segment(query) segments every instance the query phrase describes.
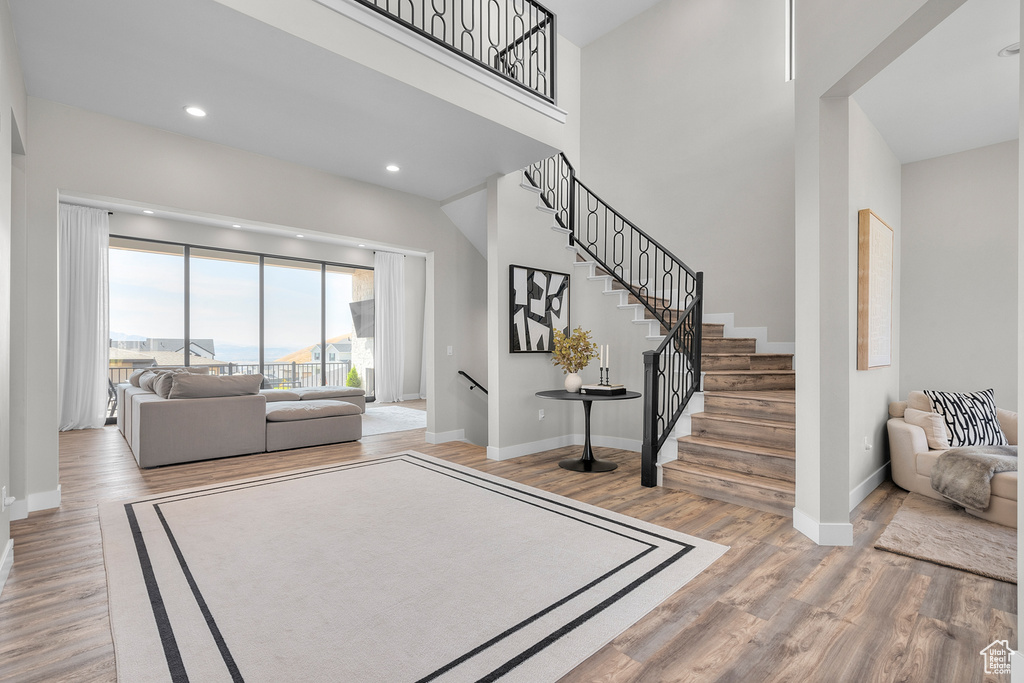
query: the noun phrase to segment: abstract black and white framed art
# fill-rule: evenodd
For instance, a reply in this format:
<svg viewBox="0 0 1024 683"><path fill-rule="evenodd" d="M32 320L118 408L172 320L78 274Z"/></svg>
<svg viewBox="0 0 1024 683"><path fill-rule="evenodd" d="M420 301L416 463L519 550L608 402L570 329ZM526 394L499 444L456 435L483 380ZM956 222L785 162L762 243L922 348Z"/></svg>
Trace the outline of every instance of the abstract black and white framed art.
<svg viewBox="0 0 1024 683"><path fill-rule="evenodd" d="M569 275L525 266L509 265L510 285L510 353L550 353L553 345L553 334L556 329L569 334Z"/></svg>

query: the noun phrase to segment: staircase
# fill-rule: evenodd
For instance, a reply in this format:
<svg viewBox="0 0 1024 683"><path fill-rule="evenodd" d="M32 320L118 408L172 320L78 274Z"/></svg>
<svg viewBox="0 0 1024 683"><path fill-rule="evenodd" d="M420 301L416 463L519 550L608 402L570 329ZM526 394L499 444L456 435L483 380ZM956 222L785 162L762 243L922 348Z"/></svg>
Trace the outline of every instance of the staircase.
<svg viewBox="0 0 1024 683"><path fill-rule="evenodd" d="M756 339L724 337L724 325L702 323L703 277L601 200L576 177L575 170L561 153L524 170L523 188L540 194L538 208L554 217L553 229L567 234L567 247L576 253L577 266L587 269L587 279L604 281L604 293L618 297L618 309L633 309L633 323L646 327L646 339L659 344L657 350L645 352L643 439L641 458L642 485L655 486L658 482L658 455L690 400L703 385L704 411L691 416L691 434L678 440L678 459L662 465L662 486L789 516L795 499L795 381L791 354L756 353Z"/></svg>
<svg viewBox="0 0 1024 683"><path fill-rule="evenodd" d="M605 293L620 295L620 308L634 307L634 322L649 326L648 339L661 339L657 350L644 352L643 433L641 452L641 484L649 488L658 484L658 454L700 383L700 324L703 300L703 274L695 271L605 202L577 178L575 170L563 153L524 168L522 186L539 194L539 209L553 216L555 229L567 234L567 247L591 262L587 267L601 269L590 273L591 277L607 280Z"/></svg>
<svg viewBox="0 0 1024 683"><path fill-rule="evenodd" d="M691 416L691 435L678 439L678 460L663 464L663 486L707 497L786 516L791 515L795 496L795 374L792 369L792 354L756 354L755 339L729 338L723 336L723 325L702 324L704 411Z"/></svg>

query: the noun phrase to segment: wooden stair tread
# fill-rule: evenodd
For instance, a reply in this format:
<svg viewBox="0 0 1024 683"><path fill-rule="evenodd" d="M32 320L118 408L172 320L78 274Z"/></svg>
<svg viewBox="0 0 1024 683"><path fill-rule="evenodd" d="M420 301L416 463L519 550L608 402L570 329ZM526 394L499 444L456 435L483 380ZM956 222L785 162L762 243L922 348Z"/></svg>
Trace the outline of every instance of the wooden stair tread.
<svg viewBox="0 0 1024 683"><path fill-rule="evenodd" d="M795 370L784 370L767 369L763 370L716 370L706 371L706 374L712 374L721 375L726 374L749 375L791 375L795 374Z"/></svg>
<svg viewBox="0 0 1024 683"><path fill-rule="evenodd" d="M790 482L762 477L743 474L743 473L720 469L694 463L687 463L680 461L672 461L662 465L663 468L685 473L690 472L704 476L728 482L762 489L782 494L788 494L792 495L795 491L795 485Z"/></svg>
<svg viewBox="0 0 1024 683"><path fill-rule="evenodd" d="M754 456L763 456L794 460L796 455L792 450L782 449L761 445L756 446L743 443L690 435L677 439L678 444L690 443L704 447L719 448L725 450L741 452Z"/></svg>
<svg viewBox="0 0 1024 683"><path fill-rule="evenodd" d="M792 481L785 481L735 472L731 470L721 470L717 468L674 460L662 466L673 470L698 472L704 475L757 487L773 490L783 494L792 494L797 489Z"/></svg>
<svg viewBox="0 0 1024 683"><path fill-rule="evenodd" d="M789 430L795 430L795 423L787 421L773 420L769 419L740 416L735 416L726 414L701 412L693 415L693 418L699 417L705 420L733 423L739 423L756 426L767 427Z"/></svg>
<svg viewBox="0 0 1024 683"><path fill-rule="evenodd" d="M716 395L733 399L743 399L765 401L774 401L788 403L795 403L795 390L776 390L754 391L729 391L709 390L704 392L706 396L711 395Z"/></svg>
<svg viewBox="0 0 1024 683"><path fill-rule="evenodd" d="M754 353L732 352L711 352L709 353L702 353L702 356L723 357L749 357L772 358L791 358L794 354L768 353Z"/></svg>

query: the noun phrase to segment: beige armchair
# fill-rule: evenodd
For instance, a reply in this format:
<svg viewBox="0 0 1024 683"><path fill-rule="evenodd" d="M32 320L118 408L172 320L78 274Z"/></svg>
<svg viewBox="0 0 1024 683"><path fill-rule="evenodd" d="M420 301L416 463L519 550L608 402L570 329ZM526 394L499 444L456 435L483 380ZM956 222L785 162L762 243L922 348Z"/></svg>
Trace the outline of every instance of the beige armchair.
<svg viewBox="0 0 1024 683"><path fill-rule="evenodd" d="M901 488L938 500L947 500L931 487L931 470L944 450L930 450L925 428L904 421L904 415L909 401L901 401L889 404L890 418L887 423L890 449L892 479ZM984 510L967 510L969 514L1013 528L1017 528L1017 472L999 472L992 478L990 506ZM1000 408L997 415L1002 429L1010 444L1017 445L1017 414ZM910 392L909 407L921 409L920 400L925 401L924 409L930 410L927 397L921 392Z"/></svg>

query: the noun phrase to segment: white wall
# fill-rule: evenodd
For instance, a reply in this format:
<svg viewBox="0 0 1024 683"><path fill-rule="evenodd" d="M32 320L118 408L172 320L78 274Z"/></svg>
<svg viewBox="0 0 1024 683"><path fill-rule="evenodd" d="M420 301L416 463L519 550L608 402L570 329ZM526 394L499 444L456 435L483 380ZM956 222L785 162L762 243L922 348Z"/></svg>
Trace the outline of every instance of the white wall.
<svg viewBox="0 0 1024 683"><path fill-rule="evenodd" d="M889 402L899 400L899 380L903 359L900 349L904 324L901 317L902 249L904 230L901 220L901 165L878 131L854 99L850 99L850 148L849 231L847 240L850 298L845 310L849 318L849 342L850 404L848 445L850 456L850 509L854 507L886 478L889 458L886 426ZM862 209L872 209L894 232L892 295L892 361L890 366L863 370L857 370L857 333L858 213Z"/></svg>
<svg viewBox="0 0 1024 683"><path fill-rule="evenodd" d="M900 392L904 398L910 390L931 389L970 392L994 387L998 406L1017 410L1017 256L1011 247L1017 239L1018 211L1018 142L1012 141L905 165L903 171L904 284L902 293L903 329Z"/></svg>
<svg viewBox="0 0 1024 683"><path fill-rule="evenodd" d="M769 341L794 341L793 84L784 82L785 25L782 0L666 0L582 49L582 156L579 176L591 189L694 269L705 273L705 313L734 313L737 326L767 326Z"/></svg>
<svg viewBox="0 0 1024 683"><path fill-rule="evenodd" d="M538 399L535 392L564 387L564 373L552 364L550 354L509 353L509 266L513 264L570 274L570 327L592 331L591 341L611 346L611 380L635 390L643 390L643 352L658 345L645 339L649 327L632 324L632 311L618 309L619 297L602 295L603 282L588 281L586 270L574 266L575 254L565 248L567 235L550 229L554 217L536 210L538 195L520 188L521 177L518 173L490 179L489 188L488 282L489 286L488 346L491 351L487 385L490 392L488 458L503 459L573 444L582 444L584 432L583 409L577 402ZM594 445L640 451L642 435L642 399L596 405L593 409L592 439ZM598 364L594 361L580 373L585 383L598 382ZM543 409L546 417L540 421L537 413Z"/></svg>
<svg viewBox="0 0 1024 683"><path fill-rule="evenodd" d="M18 327L13 317L12 292L17 287L11 274L19 266L17 257L12 251L16 243L15 235L23 218L22 184L23 176L22 158L12 155L12 147L21 149L25 135L14 141L16 129L25 132L26 114L26 95L8 5L0 2L0 157L3 161L0 165L0 275L0 344L0 486L7 487L9 494L13 489L13 477L19 474L19 466L12 463L23 454L16 446L13 422L21 418L13 408L19 401L11 402L13 378L20 363L11 363L19 340ZM14 557L9 528L12 512L9 508L0 513L0 591L6 579Z"/></svg>
<svg viewBox="0 0 1024 683"><path fill-rule="evenodd" d="M846 243L850 217L850 107L845 99L961 5L963 0L863 0L855 4L840 0L823 0L810 4L800 4L796 13L795 145L796 193L796 279L797 479L794 521L796 528L818 542L828 544L851 544L854 535L849 518L851 458L851 401L863 400L850 383L850 298L850 276L848 255L833 250ZM868 408L878 409L875 398Z"/></svg>
<svg viewBox="0 0 1024 683"><path fill-rule="evenodd" d="M443 355L444 345L471 338L484 322L476 319L484 259L442 213L437 202L334 176L303 167L37 99L29 99L29 121L34 141L27 158L27 222L23 271L12 273L16 295L24 298L24 307L14 323L31 342L20 357L32 373L11 387L24 399L26 424L15 428L25 466L21 490L30 493L54 492L58 484L56 347L57 341L57 210L59 194L102 197L217 216L364 239L379 245L430 252L430 292L438 301L428 307L428 391L432 399L428 411L428 433L446 438L468 428L462 421L473 414L460 404L467 401L456 381L456 358Z"/></svg>

